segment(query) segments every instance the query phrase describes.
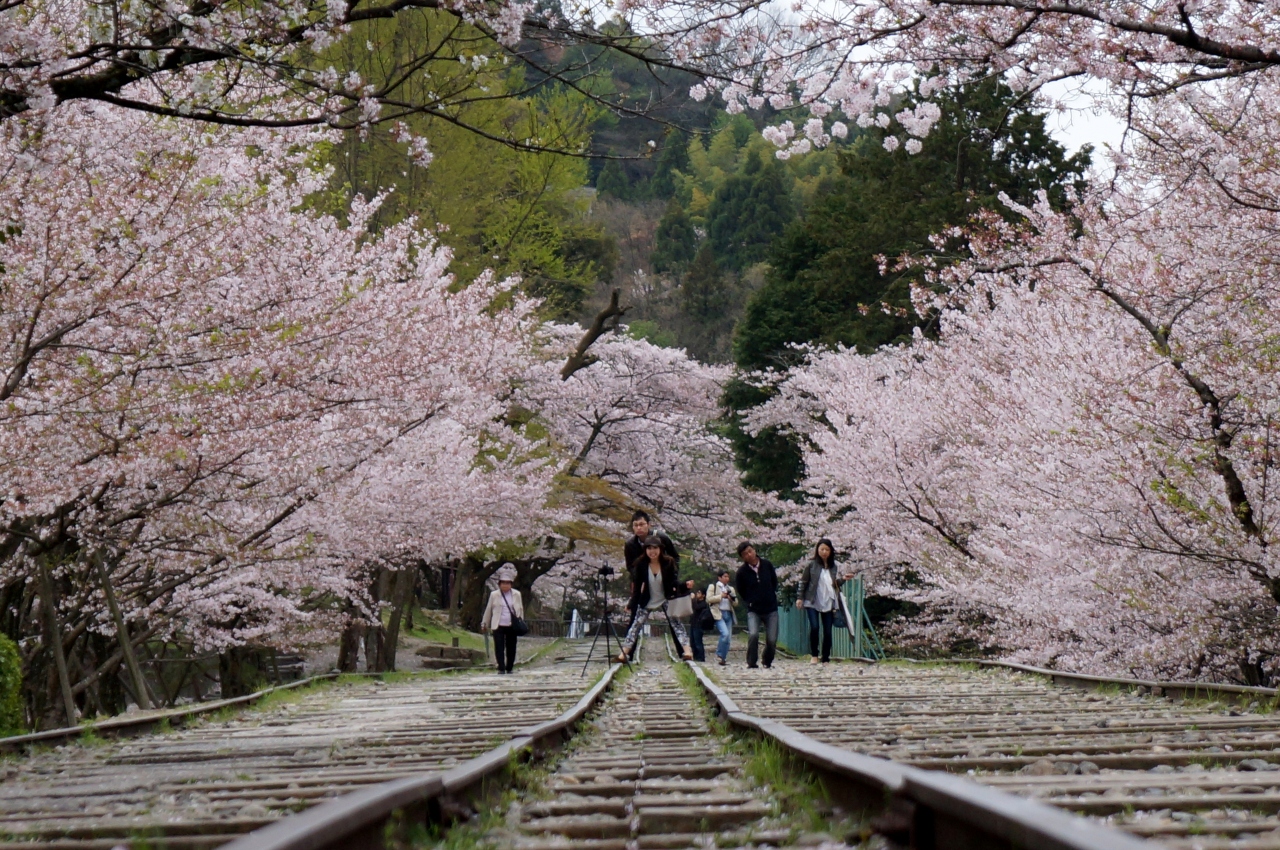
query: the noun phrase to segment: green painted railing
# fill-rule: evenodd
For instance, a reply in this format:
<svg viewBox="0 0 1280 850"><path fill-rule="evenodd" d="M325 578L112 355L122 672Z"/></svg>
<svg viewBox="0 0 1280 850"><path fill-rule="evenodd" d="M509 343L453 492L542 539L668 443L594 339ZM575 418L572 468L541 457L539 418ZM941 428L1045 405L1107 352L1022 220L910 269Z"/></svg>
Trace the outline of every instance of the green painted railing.
<svg viewBox="0 0 1280 850"><path fill-rule="evenodd" d="M842 588L850 627L846 629L833 629L832 658L859 658L883 659L885 654L882 644L865 611L865 590L862 577L858 576L845 582ZM779 644L795 655L809 655L809 628L806 610L796 609L793 605L781 608L779 620Z"/></svg>

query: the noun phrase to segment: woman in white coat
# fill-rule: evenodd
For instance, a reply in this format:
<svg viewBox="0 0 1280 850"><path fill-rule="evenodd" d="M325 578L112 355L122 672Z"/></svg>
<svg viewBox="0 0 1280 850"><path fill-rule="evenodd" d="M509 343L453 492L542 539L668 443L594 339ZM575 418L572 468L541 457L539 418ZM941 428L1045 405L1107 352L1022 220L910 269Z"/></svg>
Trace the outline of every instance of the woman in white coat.
<svg viewBox="0 0 1280 850"><path fill-rule="evenodd" d="M495 656L499 674L512 674L516 656L517 634L513 627L517 619L522 619L524 615L521 593L513 587L515 570L513 565L505 564L498 573L498 589L492 592L482 617L481 629L493 632Z"/></svg>

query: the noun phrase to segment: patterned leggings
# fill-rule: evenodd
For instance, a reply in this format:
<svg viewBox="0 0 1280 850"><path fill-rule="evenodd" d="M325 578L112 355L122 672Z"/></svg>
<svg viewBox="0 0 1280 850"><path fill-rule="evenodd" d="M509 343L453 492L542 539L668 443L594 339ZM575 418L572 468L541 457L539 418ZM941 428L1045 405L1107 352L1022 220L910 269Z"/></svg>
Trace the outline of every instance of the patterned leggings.
<svg viewBox="0 0 1280 850"><path fill-rule="evenodd" d="M651 610L646 607L641 607L636 611L634 619L623 641L624 651L630 656L646 622L653 614L660 610L674 632L678 643L682 647L689 647L688 636L682 623L677 619L670 617L667 612L667 605L665 601L660 609Z"/></svg>

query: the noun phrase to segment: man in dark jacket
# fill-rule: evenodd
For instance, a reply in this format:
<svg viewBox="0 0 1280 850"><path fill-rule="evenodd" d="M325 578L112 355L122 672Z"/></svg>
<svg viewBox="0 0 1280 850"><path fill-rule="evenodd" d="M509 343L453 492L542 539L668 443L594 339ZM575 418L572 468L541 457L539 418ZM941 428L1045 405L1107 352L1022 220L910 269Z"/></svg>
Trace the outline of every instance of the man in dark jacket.
<svg viewBox="0 0 1280 850"><path fill-rule="evenodd" d="M779 622L777 593L778 583L774 566L766 559L759 558L754 547L748 542L741 542L737 550L743 562L736 575L736 586L739 597L747 609L748 638L747 663L751 669L757 667L759 637L762 624L765 631L765 647L762 660L764 668L770 668L775 657Z"/></svg>
<svg viewBox="0 0 1280 850"><path fill-rule="evenodd" d="M637 563L641 561L644 555L644 541L652 535L657 537L662 542L663 550L678 566L680 560L678 552L674 544L668 536L661 532L653 531L651 517L644 511L636 511L631 520L631 529L634 535L625 542L624 549L624 561L628 571L632 573L632 579L633 585L636 579L635 571Z"/></svg>

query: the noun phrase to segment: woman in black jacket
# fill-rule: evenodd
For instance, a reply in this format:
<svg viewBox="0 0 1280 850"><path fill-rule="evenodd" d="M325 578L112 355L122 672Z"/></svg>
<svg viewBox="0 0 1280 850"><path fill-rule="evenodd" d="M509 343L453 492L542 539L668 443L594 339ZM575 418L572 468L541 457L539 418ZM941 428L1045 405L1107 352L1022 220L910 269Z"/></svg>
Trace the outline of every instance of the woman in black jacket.
<svg viewBox="0 0 1280 850"><path fill-rule="evenodd" d="M661 540L654 535L645 539L644 556L630 567L635 580L635 586L629 606L635 610L635 617L623 641L623 648L617 659L621 663L628 660L644 626L650 616L659 611L666 617L678 643L684 648L684 659L692 660L688 637L682 623L668 614L667 607L669 601L681 595L681 588L677 579L677 567L675 561L665 553Z"/></svg>
<svg viewBox="0 0 1280 850"><path fill-rule="evenodd" d="M814 556L802 573L796 607L806 609L809 623L809 638L812 664L819 663L819 625L821 625L821 663L829 663L832 644L832 633L835 613L840 603L840 589L844 580L837 576L833 545L830 540L824 538L817 543Z"/></svg>

